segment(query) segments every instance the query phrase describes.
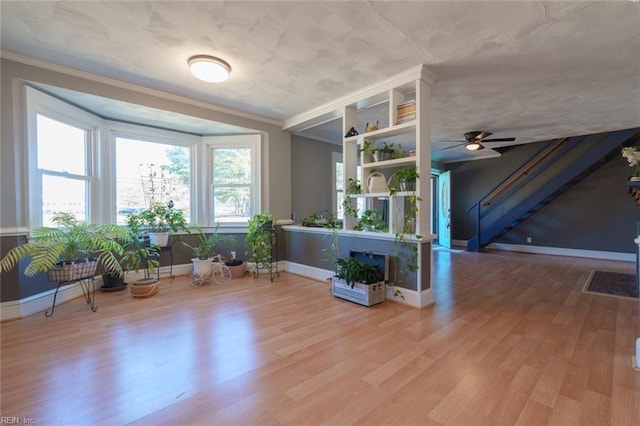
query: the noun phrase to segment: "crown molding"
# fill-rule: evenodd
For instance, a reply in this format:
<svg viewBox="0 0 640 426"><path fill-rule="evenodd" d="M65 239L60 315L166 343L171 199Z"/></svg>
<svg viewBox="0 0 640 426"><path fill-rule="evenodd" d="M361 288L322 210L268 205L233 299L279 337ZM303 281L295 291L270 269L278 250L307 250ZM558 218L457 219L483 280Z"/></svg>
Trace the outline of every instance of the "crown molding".
<svg viewBox="0 0 640 426"><path fill-rule="evenodd" d="M143 94L190 105L238 117L252 120L276 126L282 127L283 122L265 117L251 114L182 96L173 94L107 77L38 59L21 55L5 50L0 50L0 58L43 69L95 82L128 90Z"/></svg>

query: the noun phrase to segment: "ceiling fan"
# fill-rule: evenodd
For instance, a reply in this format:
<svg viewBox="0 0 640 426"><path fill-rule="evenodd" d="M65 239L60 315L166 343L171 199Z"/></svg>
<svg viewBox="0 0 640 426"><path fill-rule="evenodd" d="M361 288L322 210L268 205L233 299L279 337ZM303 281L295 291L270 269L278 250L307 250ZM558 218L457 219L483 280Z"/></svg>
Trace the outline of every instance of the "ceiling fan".
<svg viewBox="0 0 640 426"><path fill-rule="evenodd" d="M474 151L480 150L486 148L482 143L499 142L508 142L515 141L516 137L504 138L484 139L493 134L494 133L482 131L471 131L464 134L465 142L459 141L453 141L456 142L462 142L452 146L443 149L450 149L459 146L464 145L467 150Z"/></svg>

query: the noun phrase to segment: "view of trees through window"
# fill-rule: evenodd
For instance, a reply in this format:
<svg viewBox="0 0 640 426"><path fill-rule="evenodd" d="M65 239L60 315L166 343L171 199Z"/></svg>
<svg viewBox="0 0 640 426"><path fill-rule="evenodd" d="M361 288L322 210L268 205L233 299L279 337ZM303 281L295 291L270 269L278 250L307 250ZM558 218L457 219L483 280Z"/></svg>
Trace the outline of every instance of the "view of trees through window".
<svg viewBox="0 0 640 426"><path fill-rule="evenodd" d="M252 165L250 148L214 148L212 153L213 159L213 177L212 188L214 217L216 222L247 222L250 216L251 204Z"/></svg>
<svg viewBox="0 0 640 426"><path fill-rule="evenodd" d="M184 210L186 218L190 217L190 149L185 147L118 137L116 137L116 187L117 223L125 223L127 214L136 212L147 206L151 201L165 203L172 199L176 208Z"/></svg>

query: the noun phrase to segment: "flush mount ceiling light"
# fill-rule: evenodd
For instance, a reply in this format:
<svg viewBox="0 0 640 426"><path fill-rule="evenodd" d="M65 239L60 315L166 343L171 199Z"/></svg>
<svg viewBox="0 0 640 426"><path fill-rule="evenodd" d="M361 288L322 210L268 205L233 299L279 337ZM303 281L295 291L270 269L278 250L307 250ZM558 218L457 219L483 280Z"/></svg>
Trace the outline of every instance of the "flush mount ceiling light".
<svg viewBox="0 0 640 426"><path fill-rule="evenodd" d="M229 64L223 60L216 57L205 55L197 55L189 58L188 63L192 74L197 78L204 81L216 83L226 81L231 71L231 68Z"/></svg>

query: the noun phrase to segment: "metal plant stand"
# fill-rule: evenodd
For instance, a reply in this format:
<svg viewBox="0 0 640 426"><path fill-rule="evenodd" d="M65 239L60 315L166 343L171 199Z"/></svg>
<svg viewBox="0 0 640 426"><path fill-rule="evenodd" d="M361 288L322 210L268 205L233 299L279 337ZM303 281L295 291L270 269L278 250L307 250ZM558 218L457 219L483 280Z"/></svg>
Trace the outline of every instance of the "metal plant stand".
<svg viewBox="0 0 640 426"><path fill-rule="evenodd" d="M271 254L269 258L266 262L256 263L255 268L253 271L253 278L255 279L259 278L260 270L264 270L268 271L270 280L272 283L275 278L280 276L280 273L278 269L278 236L275 227L269 230L271 237L270 242L271 240ZM274 266L274 260L275 262L275 269Z"/></svg>
<svg viewBox="0 0 640 426"><path fill-rule="evenodd" d="M96 312L98 308L95 304L95 276L91 276L74 280L58 282L54 296L53 303L51 309L46 311L45 314L46 317L51 317L54 313L56 302L58 292L61 286L73 284L79 284L82 289L85 300L87 304L89 304L92 312Z"/></svg>

